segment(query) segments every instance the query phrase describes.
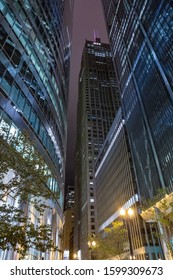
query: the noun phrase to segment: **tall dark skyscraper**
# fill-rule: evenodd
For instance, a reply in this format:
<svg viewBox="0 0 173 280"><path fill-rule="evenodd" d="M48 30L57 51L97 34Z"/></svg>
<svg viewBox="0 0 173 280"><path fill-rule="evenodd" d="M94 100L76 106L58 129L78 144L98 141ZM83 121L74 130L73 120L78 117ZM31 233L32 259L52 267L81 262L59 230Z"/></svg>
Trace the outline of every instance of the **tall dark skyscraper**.
<svg viewBox="0 0 173 280"><path fill-rule="evenodd" d="M173 8L172 1L156 1L152 0L142 1L131 1L127 0L121 1L116 0L112 1L102 0L103 4L108 33L110 40L112 51L121 97L122 107L124 115L131 147L136 173L138 189L140 197L146 197L151 198L156 194L157 189L166 187L168 191L173 191L173 128L173 82L172 78L173 66L173 31L172 27L173 19Z"/></svg>
<svg viewBox="0 0 173 280"><path fill-rule="evenodd" d="M64 196L64 178L66 143L67 111L69 72L69 68L71 49L71 35L73 4L73 0L42 0L5 1L1 0L0 3L0 111L0 128L5 124L10 132L16 135L22 130L26 130L32 138L36 140L36 146L42 156L43 156L48 167L51 172L57 175L57 180L52 179L49 183L49 188L53 191L60 191L60 196L53 212L48 215L46 222L52 224L53 232L56 245L60 246L60 241L58 237L62 227ZM59 254L51 258L60 258ZM4 258L3 251L1 257Z"/></svg>
<svg viewBox="0 0 173 280"><path fill-rule="evenodd" d="M75 192L76 197L75 210L74 251L81 250L81 258L85 259L89 258L88 245L88 237L96 231L95 195L94 182L94 164L97 156L112 123L119 106L119 99L117 91L117 86L111 57L110 48L108 44L101 43L99 39L94 42L90 41L86 41L82 56L81 69L79 77L79 95L78 104L77 127L76 161Z"/></svg>

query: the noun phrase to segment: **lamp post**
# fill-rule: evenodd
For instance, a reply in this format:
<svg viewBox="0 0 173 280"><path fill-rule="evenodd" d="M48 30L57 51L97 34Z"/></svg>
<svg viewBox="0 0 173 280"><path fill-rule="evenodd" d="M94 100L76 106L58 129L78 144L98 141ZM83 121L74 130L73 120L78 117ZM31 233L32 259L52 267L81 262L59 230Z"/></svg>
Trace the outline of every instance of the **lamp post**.
<svg viewBox="0 0 173 280"><path fill-rule="evenodd" d="M90 241L88 241L88 247L91 253L90 254L91 261L92 260L96 259L95 258L93 252L93 250L92 249L96 247L96 241L94 240Z"/></svg>
<svg viewBox="0 0 173 280"><path fill-rule="evenodd" d="M126 212L125 209L122 208L120 211L120 215L122 216L127 228L128 237L130 250L130 259L132 259L133 261L134 257L132 243L132 241L130 231L129 221L132 217L134 213L134 212L130 207Z"/></svg>

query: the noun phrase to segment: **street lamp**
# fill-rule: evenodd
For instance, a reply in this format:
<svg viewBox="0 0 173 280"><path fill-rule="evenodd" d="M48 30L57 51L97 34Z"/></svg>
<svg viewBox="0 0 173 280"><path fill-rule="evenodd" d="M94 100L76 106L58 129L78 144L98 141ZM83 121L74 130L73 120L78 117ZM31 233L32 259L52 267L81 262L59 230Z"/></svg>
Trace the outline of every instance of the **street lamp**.
<svg viewBox="0 0 173 280"><path fill-rule="evenodd" d="M90 241L88 241L88 247L91 253L90 257L91 255L91 260L92 260L96 259L94 257L93 250L92 249L96 247L96 241L94 240Z"/></svg>
<svg viewBox="0 0 173 280"><path fill-rule="evenodd" d="M133 254L133 250L131 237L130 230L129 222L132 217L134 213L133 209L131 208L130 207L127 211L123 208L120 209L120 214L123 218L124 223L125 222L127 229L129 243L130 251L130 258L131 260L136 258L134 256Z"/></svg>
<svg viewBox="0 0 173 280"><path fill-rule="evenodd" d="M78 255L75 253L74 252L73 258L74 260L78 260Z"/></svg>

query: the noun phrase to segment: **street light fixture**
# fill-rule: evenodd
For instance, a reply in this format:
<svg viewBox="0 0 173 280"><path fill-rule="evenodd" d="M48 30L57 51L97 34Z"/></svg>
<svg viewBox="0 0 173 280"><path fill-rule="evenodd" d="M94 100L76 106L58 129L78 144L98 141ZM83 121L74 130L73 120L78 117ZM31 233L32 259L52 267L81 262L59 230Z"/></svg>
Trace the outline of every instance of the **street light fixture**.
<svg viewBox="0 0 173 280"><path fill-rule="evenodd" d="M126 213L124 209L125 208L121 208L120 210L120 214L121 216L125 216L125 212Z"/></svg>
<svg viewBox="0 0 173 280"><path fill-rule="evenodd" d="M78 257L76 253L74 253L73 258L74 260L78 260Z"/></svg>
<svg viewBox="0 0 173 280"><path fill-rule="evenodd" d="M96 247L96 241L94 240L90 241L88 241L88 247L91 253L91 254L90 257L91 255L91 260L94 260L93 250L92 249Z"/></svg>
<svg viewBox="0 0 173 280"><path fill-rule="evenodd" d="M130 228L129 223L130 217L131 219L134 214L134 212L132 208L129 208L127 211L123 208L121 208L120 211L120 215L122 216L127 228L128 237L130 250L130 258L131 260L135 259L134 255L133 254L133 250L131 237L130 230Z"/></svg>
<svg viewBox="0 0 173 280"><path fill-rule="evenodd" d="M130 217L133 216L134 212L133 209L129 208L128 210L128 214Z"/></svg>

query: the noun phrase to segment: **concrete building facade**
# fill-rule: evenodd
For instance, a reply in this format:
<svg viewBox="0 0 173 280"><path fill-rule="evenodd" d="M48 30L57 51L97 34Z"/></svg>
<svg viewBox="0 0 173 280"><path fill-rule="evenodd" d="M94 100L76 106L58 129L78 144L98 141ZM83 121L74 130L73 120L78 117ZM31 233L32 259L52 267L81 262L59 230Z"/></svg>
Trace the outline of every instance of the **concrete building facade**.
<svg viewBox="0 0 173 280"><path fill-rule="evenodd" d="M81 256L83 260L89 258L88 247L88 239L90 235L95 233L96 229L95 197L94 178L94 164L97 156L112 123L119 105L119 100L116 81L111 57L110 48L108 44L101 43L99 39L94 42L90 41L86 41L82 56L81 69L79 77L79 93L78 104L77 127L76 161L75 190L75 217L74 240L74 247L75 253L81 250Z"/></svg>

